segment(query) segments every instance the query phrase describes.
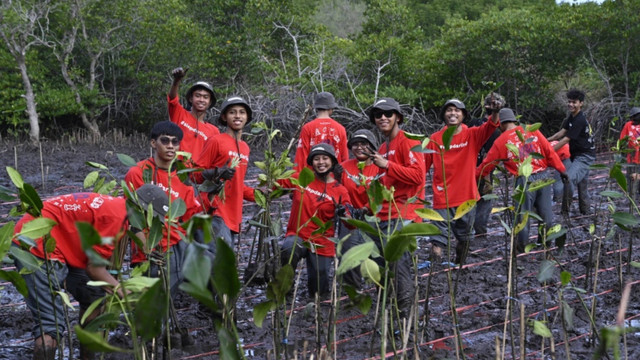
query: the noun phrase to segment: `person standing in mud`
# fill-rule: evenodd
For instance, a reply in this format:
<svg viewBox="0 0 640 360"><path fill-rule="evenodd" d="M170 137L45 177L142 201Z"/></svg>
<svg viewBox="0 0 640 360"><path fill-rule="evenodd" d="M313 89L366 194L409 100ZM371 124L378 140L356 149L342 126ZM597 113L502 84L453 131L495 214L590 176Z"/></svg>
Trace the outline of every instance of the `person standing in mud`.
<svg viewBox="0 0 640 360"><path fill-rule="evenodd" d="M373 163L378 169L381 184L387 188L395 188L394 202L384 201L380 210L376 215L380 221L378 225L380 230L384 233L400 230L405 221L422 222L421 218L414 211L422 206L418 198L424 198L426 173L423 154L412 151L413 146L420 146L420 141L407 138L404 131L399 128L404 119L399 103L391 98L380 98L371 107L369 111L369 119L384 136L384 141L377 151L369 154ZM394 280L398 308L401 318L408 318L415 291L411 275L411 257L409 252L405 251L401 258L391 266L395 275ZM384 245L382 238L375 238L378 248L382 249Z"/></svg>
<svg viewBox="0 0 640 360"><path fill-rule="evenodd" d="M561 129L555 134L548 138L549 141L558 141L554 147L556 151L566 144L569 143L571 158L571 164L567 170L569 181L564 187L564 192L562 204L562 213L567 215L569 214L574 190L578 188L579 209L581 214L585 215L590 213L590 197L588 191L588 184L589 168L595 161L595 144L591 132L591 128L582 110L584 104L585 96L584 92L576 89L571 89L566 94L568 107L570 114L564 121Z"/></svg>
<svg viewBox="0 0 640 360"><path fill-rule="evenodd" d="M246 185L244 181L248 166L250 151L248 144L242 140L243 129L252 119L252 111L248 103L242 98L238 96L232 96L224 101L218 121L220 125L226 126L225 132L207 140L201 153L194 158L196 166L206 170L195 174L196 183L205 180L224 181L224 186L219 193L201 193L206 212L212 215L212 225L214 233L233 248L235 235L240 232L242 217L243 200L255 201L254 189ZM215 254L215 240L209 243L210 251Z"/></svg>
<svg viewBox="0 0 640 360"><path fill-rule="evenodd" d="M139 162L134 166L130 168L125 177L125 182L133 191L147 184L152 184L162 188L173 203L180 198L186 204L186 213L178 220L185 223L194 215L203 211L202 206L195 196L193 187L184 184L177 175L177 171L173 162L176 157L176 152L180 150L181 141L183 137L183 133L179 126L169 121L161 121L153 125L150 134L150 145L154 151L153 156ZM169 288L172 294L176 293L178 286L183 280L181 272L184 255L187 243L181 240L187 232L175 223L163 229L163 237L156 249L140 249L132 242L131 263L135 266L148 260L150 254L152 259L149 269L150 276L159 277L159 269L156 261L165 257L166 252L171 250L170 261L164 266L169 268Z"/></svg>
<svg viewBox="0 0 640 360"><path fill-rule="evenodd" d="M179 66L172 71L173 81L167 97L168 105L168 109L170 121L178 125L185 135L181 144L181 150L190 153L193 157L200 154L206 141L220 132L216 126L210 123L205 121L207 111L215 105L216 99L212 85L204 81L199 81L194 84L187 90L186 99L190 109L186 109L180 104L178 94L179 88L182 80L188 71ZM190 161L185 162L189 165Z"/></svg>
<svg viewBox="0 0 640 360"><path fill-rule="evenodd" d="M290 263L294 270L301 259L307 259L308 295L314 299L316 294L321 298L325 298L330 292L330 275L331 265L336 254L334 242L329 239L335 235L335 218L349 216L350 197L348 191L340 182L342 169L338 164L334 148L329 144L322 143L313 146L310 151L306 162L312 169L314 173L314 180L303 189L297 189L290 180L283 180L278 183L282 188L293 189L291 211L284 240L281 246L281 264ZM314 234L320 227L317 223L311 220L314 216L323 223L332 222L333 226L323 232Z"/></svg>
<svg viewBox="0 0 640 360"><path fill-rule="evenodd" d="M475 216L475 208L457 220L448 220L454 218L458 207L469 200L479 200L480 196L478 190L475 174L477 157L482 147L495 131L498 126L497 103L490 107L492 111L488 121L478 127L469 128L462 122L469 115L463 102L457 99L452 99L447 101L441 109L439 117L446 125L443 129L433 134L427 148L430 152L425 153L426 169L434 167L432 184L433 194L433 209L441 215L444 221L431 221L434 225L440 229L441 234L432 237L432 257L437 258L442 258L442 248L447 246L452 234L457 239L455 264L464 265L468 253L472 227ZM449 150L445 150L443 144L443 135L448 128L454 128ZM454 233L450 234L449 228Z"/></svg>
<svg viewBox="0 0 640 360"><path fill-rule="evenodd" d="M494 176L491 172L487 177L480 178L478 182L478 187L480 198L476 204L476 213L473 227L476 236L486 239L488 221L491 213L493 202L492 198L486 199L484 195L491 195L493 191ZM484 101L485 117L474 119L469 122L469 127L478 127L487 122L494 109L498 111L506 104L504 97L497 93L493 92L485 97ZM497 137L500 136L500 131L496 129L482 147L478 155L476 165L480 165Z"/></svg>
<svg viewBox="0 0 640 360"><path fill-rule="evenodd" d="M521 188L524 198L521 204L515 203L514 208L519 209L516 224L520 224L523 213L532 211L535 207L536 212L543 220L542 225L549 229L553 224L553 216L551 200L553 190L549 185L534 191L529 190L530 183L540 180L549 179L547 167L551 166L559 172L563 182L568 179L565 168L559 156L540 131L526 132L519 123L511 109L503 108L499 113L501 135L495 140L494 144L483 161L476 170L477 177L487 176L494 169L497 163L502 162L509 173L516 177L516 186ZM516 249L518 253L522 253L529 242L529 217L523 229L517 235ZM519 167L533 152L542 155L542 159L531 157L532 174L527 178L519 175ZM514 154L507 146L508 143L518 148L518 155ZM522 135L524 141L520 140Z"/></svg>
<svg viewBox="0 0 640 360"><path fill-rule="evenodd" d="M331 118L334 109L338 106L333 95L328 92L321 92L316 95L314 103L314 107L317 113L317 117L313 120L302 127L296 150L296 154L294 160L294 169L299 173L306 164L306 160L311 149L315 144L326 143L331 144L335 150L338 161L342 162L348 159L347 135L344 126Z"/></svg>
<svg viewBox="0 0 640 360"><path fill-rule="evenodd" d="M630 109L628 116L629 120L624 125L620 134L620 140L622 141L626 139L625 145L627 153L627 176L629 193L632 199L635 199L638 192L638 180L640 180L640 171L639 167L640 163L640 107L634 107ZM620 147L624 147L621 143Z"/></svg>
<svg viewBox="0 0 640 360"><path fill-rule="evenodd" d="M125 198L93 193L75 193L53 197L43 202L41 217L53 220L56 224L49 233L50 238L55 240L55 249L51 252L45 252L44 238L33 239L34 246L28 250L43 263L38 271L23 274L28 292L26 303L36 321L33 328L34 341L33 350L33 359L54 359L59 344L67 329L64 306L60 296L55 296L52 300L52 292L62 291L63 287L80 304L80 319L94 301L104 296L105 292L116 291L119 296L123 295L119 282L107 269L104 265L93 264L83 249L76 223L83 222L92 225L102 238L113 238L112 244L95 245L91 248L98 256L108 260L112 256L115 247L129 228L128 219L134 212L129 213ZM166 195L158 186L146 185L136 191L138 200L144 211L151 203L154 215L164 220L169 203ZM25 214L14 227L14 235L18 235L26 224L35 219L31 214ZM81 345L80 352L80 359L93 359L93 353ZM86 285L91 280L104 282L110 285L102 288ZM14 258L16 266L19 271L28 266L20 258ZM88 322L98 316L100 311L96 310L86 318ZM22 247L19 237L15 237L11 246ZM144 241L144 233L138 228L137 236Z"/></svg>

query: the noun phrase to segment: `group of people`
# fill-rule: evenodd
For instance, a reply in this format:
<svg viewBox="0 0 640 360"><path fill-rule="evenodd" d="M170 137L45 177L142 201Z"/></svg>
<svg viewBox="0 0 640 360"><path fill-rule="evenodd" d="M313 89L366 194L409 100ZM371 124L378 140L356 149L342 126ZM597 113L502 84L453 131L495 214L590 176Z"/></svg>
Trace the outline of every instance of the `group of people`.
<svg viewBox="0 0 640 360"><path fill-rule="evenodd" d="M466 125L469 115L464 103L457 99L448 100L438 114L444 128L432 134L424 149L420 141L407 136L401 128L404 116L399 103L393 98L379 98L366 112L379 137L368 129L360 129L350 134L331 116L338 105L333 95L327 92L318 93L314 101L317 117L302 127L294 159L295 179L306 168L313 172L314 179L302 189L292 180L282 180L277 186L291 190L292 204L284 239L281 244L281 262L296 267L300 259L306 259L309 296L324 296L330 292L330 274L332 261L367 238L344 220L351 218L374 221L383 234L398 230L410 223L424 221L415 210L422 208L427 188L433 191L433 209L445 220L433 222L441 233L430 238L432 256L441 257L444 248L455 238L455 264L465 264L474 228L477 236L485 235L491 206L492 171L501 161L521 189L520 221L535 209L547 228L553 224L551 186L527 192L532 181L549 178L547 167L554 167L564 182L562 211L569 212L573 189L578 188L581 213L589 212L587 186L589 167L595 160L595 148L588 123L582 111L585 94L572 89L567 95L570 114L559 132L547 139L540 131L527 131L499 94L491 93L484 102L486 116ZM187 209L179 220L183 222L199 212L211 215L213 234L233 246L241 229L243 200L254 201L256 190L246 185L244 180L249 164L250 148L242 138L244 127L252 121L252 108L241 96L231 96L223 101L217 123L223 130L205 120L206 112L217 103L213 87L205 81L198 81L186 91L187 109L180 104L178 92L186 71L177 67L172 73L173 81L167 97L169 120L156 123L150 133L151 157L137 163L125 176L126 185L136 193L145 209L149 203L158 217L165 219L167 204L178 199L184 201ZM88 221L104 236L121 237L128 222L124 199L95 194L78 193L46 200L43 215L58 222L51 234L57 240L55 252L44 254L44 243L38 241L31 251L37 257L51 261L59 275L58 290L66 277L68 285L85 283L89 278L117 285L117 281L102 266L93 266L81 249L79 238L73 224L77 221ZM55 312L62 314L60 298L51 302L46 275L36 272L26 276L30 291L27 303L39 322L35 329L35 354L50 359L66 324L56 321ZM166 227L159 245L154 249L132 247L131 261L135 264L145 262L152 252L170 253L170 288L174 291L182 279L180 271L185 247L185 231L180 227ZM415 294L411 273L412 261L407 250L392 266L394 293L400 315L406 317ZM393 191L393 197L372 208L367 190L374 181ZM100 294L99 289L80 285L70 288L83 310ZM634 117L625 134L636 140L640 131L640 109L635 108ZM520 253L529 242L528 221L514 245ZM188 182L181 181L175 166L178 159L191 169ZM344 275L344 281L358 289L362 280L356 269ZM455 210L470 200L477 201L476 207L458 219ZM109 258L112 245L96 246L101 257ZM345 238L342 253L336 254L336 238ZM371 238L382 252L385 236ZM557 151L568 146L570 155L562 160ZM216 255L215 240L208 244L210 257ZM31 217L25 216L16 228L16 234ZM635 153L628 154L638 163L640 159L637 143ZM523 163L530 167L530 173L524 174ZM136 228L143 240L146 232ZM426 181L432 167L431 182Z"/></svg>

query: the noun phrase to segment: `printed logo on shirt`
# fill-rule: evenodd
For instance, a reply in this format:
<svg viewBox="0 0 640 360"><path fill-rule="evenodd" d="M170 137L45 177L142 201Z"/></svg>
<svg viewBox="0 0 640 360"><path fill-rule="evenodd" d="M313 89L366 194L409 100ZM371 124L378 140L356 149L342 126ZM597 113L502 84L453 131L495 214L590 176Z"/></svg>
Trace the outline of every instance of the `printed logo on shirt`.
<svg viewBox="0 0 640 360"><path fill-rule="evenodd" d="M101 207L104 203L104 199L100 197L95 197L89 206L92 208L97 209Z"/></svg>
<svg viewBox="0 0 640 360"><path fill-rule="evenodd" d="M169 190L170 189L163 184L159 183L158 184L154 184L156 185L162 189L163 191L168 192ZM171 189L171 194L173 198L177 198L180 197L180 196L179 192L178 192L173 189Z"/></svg>
<svg viewBox="0 0 640 360"><path fill-rule="evenodd" d="M327 200L333 201L333 198L327 194L326 193L322 193L314 189L307 187L305 187L305 191L307 191L322 198L329 199Z"/></svg>
<svg viewBox="0 0 640 360"><path fill-rule="evenodd" d="M468 142L462 142L464 143L454 144L450 144L450 150L453 149L457 149L464 148L468 146ZM442 145L440 145L440 149L444 150L446 148Z"/></svg>
<svg viewBox="0 0 640 360"><path fill-rule="evenodd" d="M77 204L64 204L63 206L63 210L68 211L77 211L81 209L81 205Z"/></svg>
<svg viewBox="0 0 640 360"><path fill-rule="evenodd" d="M236 152L231 150L228 152L228 156L231 158L237 158L239 157L240 159L246 161L247 163L249 159L247 155L243 154L239 154Z"/></svg>
<svg viewBox="0 0 640 360"><path fill-rule="evenodd" d="M192 132L196 133L203 137L203 138L205 141L209 138L202 132L203 131L197 130L191 126L183 120L182 122L181 120L181 125L188 129Z"/></svg>

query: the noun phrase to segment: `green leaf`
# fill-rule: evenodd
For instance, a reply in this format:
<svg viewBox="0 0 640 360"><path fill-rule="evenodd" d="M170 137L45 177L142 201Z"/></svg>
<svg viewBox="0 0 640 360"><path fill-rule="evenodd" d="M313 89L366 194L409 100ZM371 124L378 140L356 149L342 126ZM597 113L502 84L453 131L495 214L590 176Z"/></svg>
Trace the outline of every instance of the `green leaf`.
<svg viewBox="0 0 640 360"><path fill-rule="evenodd" d="M30 208L29 213L35 217L39 217L41 215L41 211L43 207L43 203L38 194L33 187L29 183L25 183L22 188L19 192L19 197L22 202L27 204Z"/></svg>
<svg viewBox="0 0 640 360"><path fill-rule="evenodd" d="M627 181L626 177L622 171L621 168L621 164L616 162L611 168L609 175L611 178L615 179L618 184L622 189L622 190L626 192L628 188L627 187Z"/></svg>
<svg viewBox="0 0 640 360"><path fill-rule="evenodd" d="M629 213L625 212L621 212L617 211L612 216L614 223L623 229L628 230L632 227L637 226L640 222L637 217Z"/></svg>
<svg viewBox="0 0 640 360"><path fill-rule="evenodd" d="M533 168L531 164L531 157L527 157L520 165L518 169L518 175L520 176L524 176L527 178L531 176L533 169Z"/></svg>
<svg viewBox="0 0 640 360"><path fill-rule="evenodd" d="M381 282L380 284L381 278L380 267L374 260L367 258L361 263L360 268L361 273L363 277L367 280L371 281L377 285L377 286L382 287Z"/></svg>
<svg viewBox="0 0 640 360"><path fill-rule="evenodd" d="M198 243L190 243L185 250L185 256L183 268L183 274L186 280L197 288L203 289L207 287L212 269L212 263L210 258L206 253L206 246Z"/></svg>
<svg viewBox="0 0 640 360"><path fill-rule="evenodd" d="M20 262L23 267L29 272L32 273L36 271L41 271L41 265L43 264L43 260L37 257L30 252L20 249L16 247L11 247L9 252L14 258ZM24 273L24 269L20 273Z"/></svg>
<svg viewBox="0 0 640 360"><path fill-rule="evenodd" d="M106 353L117 352L129 353L133 351L131 350L119 348L109 344L107 340L103 337L104 331L95 332L91 332L84 330L81 326L77 325L74 328L78 341L87 349L91 351L98 352L108 352Z"/></svg>
<svg viewBox="0 0 640 360"><path fill-rule="evenodd" d="M218 331L218 337L220 349L220 360L239 360L240 358L238 351L241 350L241 344L238 343L230 331L224 327L221 327Z"/></svg>
<svg viewBox="0 0 640 360"><path fill-rule="evenodd" d="M636 268L640 268L640 262L632 261L630 263L631 266Z"/></svg>
<svg viewBox="0 0 640 360"><path fill-rule="evenodd" d="M13 183L18 189L22 189L24 185L24 182L22 177L18 171L13 168L7 165L6 170L10 178Z"/></svg>
<svg viewBox="0 0 640 360"><path fill-rule="evenodd" d="M127 167L133 167L137 165L137 163L131 156L124 154L120 153L116 153L117 157L121 163Z"/></svg>
<svg viewBox="0 0 640 360"><path fill-rule="evenodd" d="M566 301L562 301L562 306L563 312L562 310L563 318L564 320L568 331L573 330L574 326L573 320L574 316L574 310L569 305Z"/></svg>
<svg viewBox="0 0 640 360"><path fill-rule="evenodd" d="M46 237L45 242L44 240L45 246L45 252L49 254L53 253L55 251L56 247L56 241L54 238L50 237Z"/></svg>
<svg viewBox="0 0 640 360"><path fill-rule="evenodd" d="M300 173L298 179L298 185L304 188L310 184L315 178L315 176L312 170L306 167L304 167Z"/></svg>
<svg viewBox="0 0 640 360"><path fill-rule="evenodd" d="M416 214L422 218L422 219L426 219L434 221L445 221L445 219L436 211L430 208L421 208L415 210Z"/></svg>
<svg viewBox="0 0 640 360"><path fill-rule="evenodd" d="M415 236L409 235L404 235L394 232L389 238L388 242L384 248L384 257L386 261L390 262L394 262L399 260L405 252L410 251L411 248L415 249L417 246Z"/></svg>
<svg viewBox="0 0 640 360"><path fill-rule="evenodd" d="M526 131L529 132L533 132L541 128L542 124L543 123L535 123L526 126Z"/></svg>
<svg viewBox="0 0 640 360"><path fill-rule="evenodd" d="M554 183L555 183L555 179L551 178L547 178L549 179L543 179L537 180L529 184L528 188L527 189L528 192L533 192L541 189Z"/></svg>
<svg viewBox="0 0 640 360"><path fill-rule="evenodd" d="M556 262L549 260L543 260L541 263L539 272L538 273L537 278L540 283L550 280L553 276L555 269Z"/></svg>
<svg viewBox="0 0 640 360"><path fill-rule="evenodd" d="M213 283L215 288L219 294L227 295L230 299L235 299L240 289L241 285L238 277L235 254L229 245L221 238L216 239L217 252L213 264Z"/></svg>
<svg viewBox="0 0 640 360"><path fill-rule="evenodd" d="M457 129L457 127L447 127L442 136L443 145L445 149L447 152L450 148L451 141L455 132Z"/></svg>
<svg viewBox="0 0 640 360"><path fill-rule="evenodd" d="M562 271L560 277L562 286L566 286L571 280L572 274L566 271Z"/></svg>
<svg viewBox="0 0 640 360"><path fill-rule="evenodd" d="M394 232L399 235L410 236L420 236L437 235L441 234L440 230L434 225L430 223L409 223L399 230L400 231Z"/></svg>
<svg viewBox="0 0 640 360"><path fill-rule="evenodd" d="M22 228L18 234L35 240L49 234L52 228L57 225L56 221L52 219L41 217L32 220L24 224Z"/></svg>
<svg viewBox="0 0 640 360"><path fill-rule="evenodd" d="M26 298L28 295L28 288L24 279L17 271L10 271L0 270L0 279L7 281L14 285L14 286L19 293Z"/></svg>
<svg viewBox="0 0 640 360"><path fill-rule="evenodd" d="M134 311L134 321L138 334L145 340L150 340L160 335L168 312L169 305L167 295L162 281L157 281L154 285L149 288L142 294Z"/></svg>
<svg viewBox="0 0 640 360"><path fill-rule="evenodd" d="M276 275L275 279L270 282L267 287L267 298L274 301L278 304L283 304L285 300L286 295L293 285L294 271L290 264L284 264L281 268Z"/></svg>
<svg viewBox="0 0 640 360"><path fill-rule="evenodd" d="M84 222L76 222L76 228L80 237L82 249L85 251L92 248L94 246L102 244L102 240L100 235L94 227L90 223Z"/></svg>
<svg viewBox="0 0 640 360"><path fill-rule="evenodd" d="M151 226L147 235L147 239L146 240L148 249L151 250L155 249L162 239L164 235L165 225L158 217L154 216L151 219ZM148 212L147 214L152 214L152 212ZM149 206L151 207L151 203Z"/></svg>
<svg viewBox="0 0 640 360"><path fill-rule="evenodd" d="M535 334L541 336L545 338L549 338L552 336L551 332L548 328L544 323L544 322L536 320L530 320L530 324L533 328L534 335Z"/></svg>
<svg viewBox="0 0 640 360"><path fill-rule="evenodd" d="M453 219L453 220L457 220L461 218L475 207L477 200L473 199L466 201L457 207L455 215Z"/></svg>
<svg viewBox="0 0 640 360"><path fill-rule="evenodd" d="M69 296L66 292L61 291L57 291L56 294L61 298L63 303L70 309L74 309L73 305L71 303Z"/></svg>
<svg viewBox="0 0 640 360"><path fill-rule="evenodd" d="M91 167L104 170L108 170L108 167L106 166L95 162L87 161L85 164Z"/></svg>
<svg viewBox="0 0 640 360"><path fill-rule="evenodd" d="M99 171L91 171L85 178L83 184L83 188L87 189L88 188L95 184L99 176Z"/></svg>
<svg viewBox="0 0 640 360"><path fill-rule="evenodd" d="M527 213L523 213L525 214L522 214L520 222L515 226L514 231L513 229L514 234L517 234L525 228L526 225L527 227L528 222L529 218L528 220L529 214Z"/></svg>
<svg viewBox="0 0 640 360"><path fill-rule="evenodd" d="M266 301L258 304L254 306L253 311L253 319L256 326L261 328L265 317L269 314L268 313L276 308L276 303L270 299Z"/></svg>
<svg viewBox="0 0 640 360"><path fill-rule="evenodd" d="M607 190L600 192L600 195L604 197L608 197L614 199L618 199L623 197L624 195L621 193L617 191Z"/></svg>
<svg viewBox="0 0 640 360"><path fill-rule="evenodd" d="M357 245L349 249L340 259L337 274L341 275L354 268L358 266L366 259L372 256L372 254L377 254L378 252L376 244L372 240L364 243Z"/></svg>
<svg viewBox="0 0 640 360"><path fill-rule="evenodd" d="M169 219L170 222L180 218L182 216L186 213L186 205L184 200L180 198L179 198L172 201L170 206Z"/></svg>
<svg viewBox="0 0 640 360"><path fill-rule="evenodd" d="M11 246L12 242L13 234L15 227L15 223L12 221L10 221L0 227L0 260L3 259Z"/></svg>
<svg viewBox="0 0 640 360"><path fill-rule="evenodd" d="M254 192L254 196L256 204L262 208L265 208L266 206L266 198L262 191L255 189Z"/></svg>

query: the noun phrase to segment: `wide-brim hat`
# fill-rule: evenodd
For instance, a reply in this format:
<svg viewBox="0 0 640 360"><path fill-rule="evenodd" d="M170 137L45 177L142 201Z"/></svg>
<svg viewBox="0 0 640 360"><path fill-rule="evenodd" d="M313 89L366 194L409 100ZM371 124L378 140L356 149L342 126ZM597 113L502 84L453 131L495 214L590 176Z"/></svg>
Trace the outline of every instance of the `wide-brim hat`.
<svg viewBox="0 0 640 360"><path fill-rule="evenodd" d="M504 108L499 111L499 118L501 125L502 123L511 122L518 122L512 109L508 108Z"/></svg>
<svg viewBox="0 0 640 360"><path fill-rule="evenodd" d="M324 110L334 109L338 107L338 105L333 95L329 92L319 92L315 97L314 104L314 108Z"/></svg>
<svg viewBox="0 0 640 360"><path fill-rule="evenodd" d="M159 187L155 185L149 184L145 184L136 190L136 193L140 204L146 211L150 203L152 206L154 215L159 217L163 221L169 209L169 200L167 195L164 190Z"/></svg>
<svg viewBox="0 0 640 360"><path fill-rule="evenodd" d="M348 141L347 146L350 147L357 141L367 141L372 147L375 151L379 147L377 139L374 134L370 130L364 129L356 130Z"/></svg>
<svg viewBox="0 0 640 360"><path fill-rule="evenodd" d="M629 118L633 118L640 114L640 107L632 107L629 112L628 115Z"/></svg>
<svg viewBox="0 0 640 360"><path fill-rule="evenodd" d="M327 155L332 158L332 164L334 165L338 163L335 153L335 149L331 144L325 143L321 143L313 146L312 147L307 158L307 164L312 167L312 161L314 156L321 154Z"/></svg>
<svg viewBox="0 0 640 360"><path fill-rule="evenodd" d="M394 110L398 114L399 120L398 122L402 124L404 117L399 104L395 99L391 98L379 98L367 111L371 122L375 124L374 113L375 109L384 110L382 111L389 110Z"/></svg>
<svg viewBox="0 0 640 360"><path fill-rule="evenodd" d="M468 116L468 112L466 109L465 105L461 100L457 99L454 98L447 101L442 107L439 114L439 118L440 120L445 121L444 116L445 113L447 108L452 105L459 109L463 111L464 116L463 120L467 118Z"/></svg>
<svg viewBox="0 0 640 360"><path fill-rule="evenodd" d="M192 106L191 99L192 96L194 91L198 89L203 89L207 91L211 94L211 101L209 107L209 109L213 107L217 101L212 85L207 82L203 81L199 81L194 84L187 90L186 97L187 103L191 106Z"/></svg>
<svg viewBox="0 0 640 360"><path fill-rule="evenodd" d="M222 116L230 106L237 105L241 105L246 109L247 113L247 125L252 119L252 111L247 101L241 97L237 96L233 96L228 98L223 102L220 114L218 117L218 124L226 126L226 121L222 120Z"/></svg>

